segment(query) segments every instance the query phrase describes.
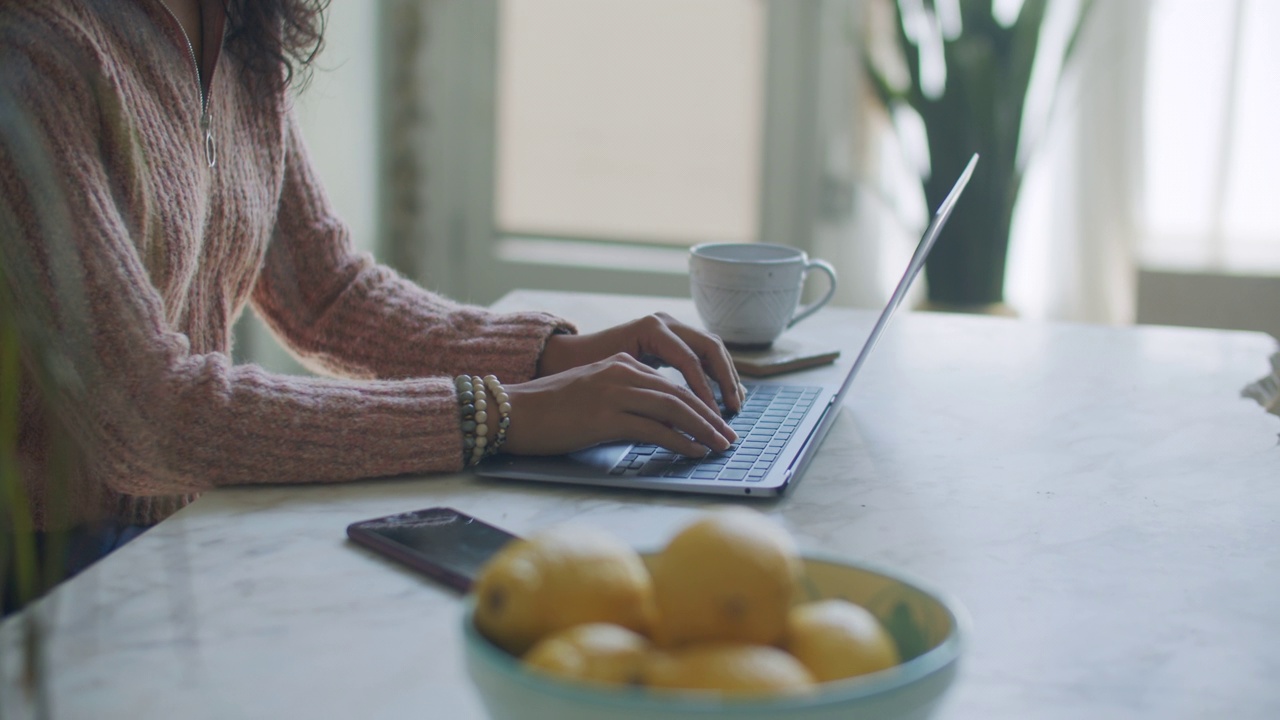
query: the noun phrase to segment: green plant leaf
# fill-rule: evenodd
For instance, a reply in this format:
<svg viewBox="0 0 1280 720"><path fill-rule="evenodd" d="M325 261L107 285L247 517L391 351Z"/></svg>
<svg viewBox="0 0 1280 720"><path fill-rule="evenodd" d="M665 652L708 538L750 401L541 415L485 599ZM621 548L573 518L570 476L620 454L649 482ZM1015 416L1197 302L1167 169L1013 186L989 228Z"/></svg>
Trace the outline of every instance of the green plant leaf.
<svg viewBox="0 0 1280 720"><path fill-rule="evenodd" d="M995 19L992 0L959 0L961 28L958 35L949 35L943 50L947 76L944 90L935 97L926 97L920 86L922 70L918 45L937 39L915 26L928 20L938 7L934 0L898 0L892 5L897 14L894 39L903 50L913 87L905 91L891 89L882 78L871 74L873 87L888 108L896 100L906 101L922 119L928 136L930 164L921 170L921 184L930 206L936 207L974 151L984 158L964 199L957 207L946 241L939 244L927 265L930 298L953 304L984 304L1003 301L1003 279L1009 231L1024 172L1018 160L1030 156L1030 149L1020 148L1027 94L1038 55L1043 52L1042 33L1048 10L1048 0L1024 0L1017 17L1006 26ZM1073 27L1065 50L1067 60L1076 52L1082 20ZM1081 18L1088 15L1095 0L1083 0Z"/></svg>

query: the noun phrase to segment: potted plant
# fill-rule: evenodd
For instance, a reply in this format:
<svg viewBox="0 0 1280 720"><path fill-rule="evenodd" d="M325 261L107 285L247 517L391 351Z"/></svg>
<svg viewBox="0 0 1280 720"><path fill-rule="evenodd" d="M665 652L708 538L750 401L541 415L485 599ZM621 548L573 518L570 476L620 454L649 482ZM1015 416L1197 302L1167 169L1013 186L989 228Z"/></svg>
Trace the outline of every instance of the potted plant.
<svg viewBox="0 0 1280 720"><path fill-rule="evenodd" d="M927 158L904 148L914 161L928 206L936 209L974 152L981 154L981 162L948 224L946 235L935 247L925 267L931 308L965 311L1003 312L1005 268L1010 230L1029 148L1022 147L1026 103L1035 63L1042 52L1048 0L1024 0L1013 18L999 16L1005 4L994 0L892 0L891 22L870 23L874 36L868 39L864 65L881 100L902 128L902 118L917 117L927 136ZM1079 12L1073 19L1060 58L1064 67L1072 56L1093 0L1082 0Z"/></svg>

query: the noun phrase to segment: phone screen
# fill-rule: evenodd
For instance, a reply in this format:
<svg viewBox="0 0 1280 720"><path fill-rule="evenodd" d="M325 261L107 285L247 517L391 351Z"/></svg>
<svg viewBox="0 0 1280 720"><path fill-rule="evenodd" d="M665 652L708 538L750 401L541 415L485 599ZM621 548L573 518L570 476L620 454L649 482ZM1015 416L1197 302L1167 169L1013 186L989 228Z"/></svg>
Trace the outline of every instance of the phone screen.
<svg viewBox="0 0 1280 720"><path fill-rule="evenodd" d="M461 592L466 592L485 563L501 548L516 537L512 534L452 508L436 507L372 519L348 525L347 532L351 539L401 562Z"/></svg>

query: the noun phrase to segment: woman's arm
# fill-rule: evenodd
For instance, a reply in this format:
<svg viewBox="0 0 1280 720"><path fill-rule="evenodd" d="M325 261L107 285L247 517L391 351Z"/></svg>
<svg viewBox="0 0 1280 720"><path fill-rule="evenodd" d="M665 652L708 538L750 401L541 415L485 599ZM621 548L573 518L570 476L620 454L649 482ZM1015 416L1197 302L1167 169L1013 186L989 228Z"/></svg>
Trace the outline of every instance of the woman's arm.
<svg viewBox="0 0 1280 720"><path fill-rule="evenodd" d="M253 366L233 366L225 352L192 352L188 336L174 330L135 244L135 214L120 207L120 175L109 173L107 165L130 161L131 126L111 109L124 101L98 72L90 50L17 30L0 38L8 109L34 131L39 146L0 145L0 217L6 285L21 313L61 340L67 375L84 386L83 394L63 394L53 387L40 403L64 419L89 456L95 480L129 496L175 494L223 484L336 481L412 472L456 470L463 464L456 395L446 378L390 381L346 381L273 375ZM55 180L56 194L34 176L32 168ZM525 333L523 342L531 348L542 341ZM532 363L537 351L529 349L525 362Z"/></svg>
<svg viewBox="0 0 1280 720"><path fill-rule="evenodd" d="M346 226L336 217L311 164L295 120L290 115L285 128L286 165L275 234L266 255L264 268L253 294L253 304L273 330L313 367L351 377L402 378L465 373L494 374L509 383L533 378L544 343L555 331L573 332L572 324L545 313L529 312L499 314L479 307L460 304L417 286L364 254L354 252Z"/></svg>
<svg viewBox="0 0 1280 720"><path fill-rule="evenodd" d="M586 336L553 333L573 326L545 313L500 314L454 302L416 286L352 250L346 227L335 218L309 161L296 123L290 118L286 132L287 161L277 227L254 296L255 305L279 335L306 358L325 369L355 376L400 377L424 374L494 374L510 386L516 405L507 451L544 454L573 450L607 440L642 439L693 455L727 447L733 434L719 415L707 377L721 384L729 408L736 411L741 405L741 386L721 342L664 315L655 315ZM693 392L666 381L635 360L656 356L684 373Z"/></svg>

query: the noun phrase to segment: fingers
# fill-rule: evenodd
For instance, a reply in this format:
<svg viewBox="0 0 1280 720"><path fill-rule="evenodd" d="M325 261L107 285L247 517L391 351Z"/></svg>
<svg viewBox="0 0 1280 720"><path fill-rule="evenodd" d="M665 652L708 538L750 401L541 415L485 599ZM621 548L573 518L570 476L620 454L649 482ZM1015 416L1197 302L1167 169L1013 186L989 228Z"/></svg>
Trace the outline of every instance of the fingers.
<svg viewBox="0 0 1280 720"><path fill-rule="evenodd" d="M703 367L702 359L678 334L664 324L655 334L655 345L659 356L682 374L695 395L706 405L719 413L719 407Z"/></svg>
<svg viewBox="0 0 1280 720"><path fill-rule="evenodd" d="M724 402L728 410L735 413L741 410L745 395L738 373L723 343L716 337L684 324L662 313L654 315L662 324L656 335L660 346L658 354L681 373L699 398L718 411L712 390L707 380L707 373L719 385Z"/></svg>
<svg viewBox="0 0 1280 720"><path fill-rule="evenodd" d="M695 457L706 455L708 449L725 451L738 436L715 409L708 406L689 388L640 363L630 353L619 353L604 360L547 377L507 386L512 404L511 423L505 445L506 451L518 454L558 454L613 440L652 442L677 453Z"/></svg>
<svg viewBox="0 0 1280 720"><path fill-rule="evenodd" d="M628 439L655 444L672 451L692 457L703 457L711 450L722 452L730 447L731 441L696 410L697 400L693 406L686 400L663 391L637 388L627 403L626 412L618 420L618 430Z"/></svg>
<svg viewBox="0 0 1280 720"><path fill-rule="evenodd" d="M691 328L685 328L695 336L684 340L701 356L711 376L721 388L721 394L728 410L735 413L741 410L746 394L738 373L727 350L719 338L701 333Z"/></svg>
<svg viewBox="0 0 1280 720"><path fill-rule="evenodd" d="M632 388L637 392L626 397L622 410L654 419L692 435L696 440L715 450L725 450L738 436L723 418L714 403L709 404L689 388L670 382L658 372L640 363L629 356L623 355L618 357L619 365L635 377L623 379L623 385Z"/></svg>
<svg viewBox="0 0 1280 720"><path fill-rule="evenodd" d="M627 439L637 442L653 444L679 454L694 458L706 457L711 451L707 446L674 429L656 421L639 415L626 415L619 420L619 429Z"/></svg>

